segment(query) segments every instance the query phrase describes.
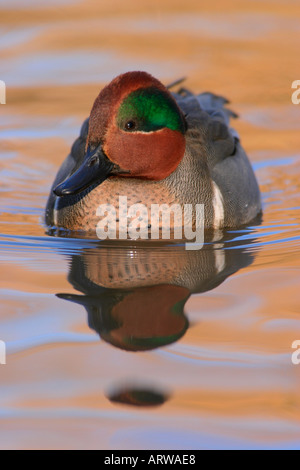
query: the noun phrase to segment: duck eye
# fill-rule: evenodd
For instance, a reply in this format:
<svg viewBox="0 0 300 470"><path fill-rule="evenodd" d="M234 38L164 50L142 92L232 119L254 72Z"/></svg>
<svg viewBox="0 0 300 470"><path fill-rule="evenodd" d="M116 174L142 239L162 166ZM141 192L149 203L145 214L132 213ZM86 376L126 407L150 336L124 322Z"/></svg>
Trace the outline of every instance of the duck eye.
<svg viewBox="0 0 300 470"><path fill-rule="evenodd" d="M127 130L131 130L135 129L136 125L136 123L132 120L128 121L127 121L125 125L125 129Z"/></svg>

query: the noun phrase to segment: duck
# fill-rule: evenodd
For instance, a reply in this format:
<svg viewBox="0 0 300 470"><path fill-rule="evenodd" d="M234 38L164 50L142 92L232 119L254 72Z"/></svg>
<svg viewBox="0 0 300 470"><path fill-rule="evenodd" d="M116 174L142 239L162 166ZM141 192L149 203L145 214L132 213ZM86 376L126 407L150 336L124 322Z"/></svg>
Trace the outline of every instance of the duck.
<svg viewBox="0 0 300 470"><path fill-rule="evenodd" d="M128 204L142 204L148 213L140 213L139 220L145 219L148 224L151 204L188 205L193 208L200 203L204 206L203 223L204 229L216 230L234 228L248 224L262 212L260 191L252 166L242 145L238 134L230 125L230 120L238 116L226 106L229 100L209 92L196 94L181 86L176 92L170 92L180 81L165 86L156 78L144 71L131 71L119 75L101 90L94 103L89 116L82 125L79 137L75 141L69 154L62 164L52 185L45 212L45 222L48 227L96 236L100 204L108 208L115 207L116 225L121 212L120 197L126 196Z"/></svg>

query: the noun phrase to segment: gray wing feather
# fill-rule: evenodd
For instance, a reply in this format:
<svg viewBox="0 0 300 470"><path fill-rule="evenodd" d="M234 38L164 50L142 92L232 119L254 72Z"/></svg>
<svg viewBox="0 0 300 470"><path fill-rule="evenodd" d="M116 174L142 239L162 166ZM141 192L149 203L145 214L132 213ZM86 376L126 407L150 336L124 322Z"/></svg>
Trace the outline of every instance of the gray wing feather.
<svg viewBox="0 0 300 470"><path fill-rule="evenodd" d="M178 93L173 94L179 106L186 116L188 126L193 128L197 127L204 142L209 150L209 166L213 167L218 163L228 157L234 155L237 142L239 141L239 136L237 132L229 126L231 118L236 118L237 114L224 106L229 102L224 97L207 92L196 95L186 89L181 88Z"/></svg>

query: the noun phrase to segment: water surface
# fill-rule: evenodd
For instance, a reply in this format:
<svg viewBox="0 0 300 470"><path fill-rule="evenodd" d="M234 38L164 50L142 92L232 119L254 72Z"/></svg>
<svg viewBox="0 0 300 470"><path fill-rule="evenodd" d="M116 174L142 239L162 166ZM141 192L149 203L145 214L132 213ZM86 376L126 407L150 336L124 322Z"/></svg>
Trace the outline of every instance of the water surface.
<svg viewBox="0 0 300 470"><path fill-rule="evenodd" d="M291 83L298 77L299 5L295 2L244 1L213 2L149 2L145 0L124 6L124 2L67 1L54 5L32 1L1 2L0 79L7 83L7 104L0 107L0 221L1 293L0 338L7 343L7 365L0 365L0 445L2 449L180 449L215 448L300 448L299 366L291 364L292 342L300 337L300 215L300 106L291 104ZM186 252L182 246L121 245L88 240L48 236L42 218L51 182L102 86L120 72L135 69L145 69L166 83L186 74L186 86L196 91L212 91L226 96L241 118L234 123L256 171L262 193L264 212L262 223L224 233L223 239L207 244L201 252Z"/></svg>

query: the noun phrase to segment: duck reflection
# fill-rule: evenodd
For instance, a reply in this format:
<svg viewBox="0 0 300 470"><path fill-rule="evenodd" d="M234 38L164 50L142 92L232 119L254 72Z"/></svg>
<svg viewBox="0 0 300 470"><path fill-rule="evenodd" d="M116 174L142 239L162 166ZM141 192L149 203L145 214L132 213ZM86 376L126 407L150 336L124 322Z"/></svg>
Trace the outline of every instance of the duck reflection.
<svg viewBox="0 0 300 470"><path fill-rule="evenodd" d="M183 309L191 294L205 292L218 286L230 275L252 263L255 255L241 247L245 240L235 241L233 235L226 234L217 242L211 242L198 251L187 251L184 244L167 246L160 243L147 243L130 246L114 242L99 243L95 247L82 249L79 253L72 255L69 273L69 283L85 295L57 294L59 298L74 302L85 307L88 315L88 325L98 333L103 340L115 347L128 351L145 351L165 346L176 341L184 335L190 325ZM162 405L170 397L169 392L157 389L154 385L131 383L115 384L105 395L112 403L138 407L153 407Z"/></svg>
<svg viewBox="0 0 300 470"><path fill-rule="evenodd" d="M58 294L58 297L84 306L87 312L89 326L97 332L103 340L118 348L128 351L146 351L171 344L183 336L188 328L189 323L184 311L185 304L191 294L205 292L218 286L229 276L238 270L252 263L254 255L240 247L228 235L220 241L208 244L198 251L186 251L184 245L163 246L159 244L148 244L131 246L112 243L84 249L78 254L72 255L69 274L69 282L84 295Z"/></svg>
<svg viewBox="0 0 300 470"><path fill-rule="evenodd" d="M160 406L166 402L169 397L166 392L159 391L156 389L152 389L144 387L134 387L130 384L127 386L121 386L117 387L113 390L106 394L107 398L114 403L123 404L138 407L155 407Z"/></svg>

